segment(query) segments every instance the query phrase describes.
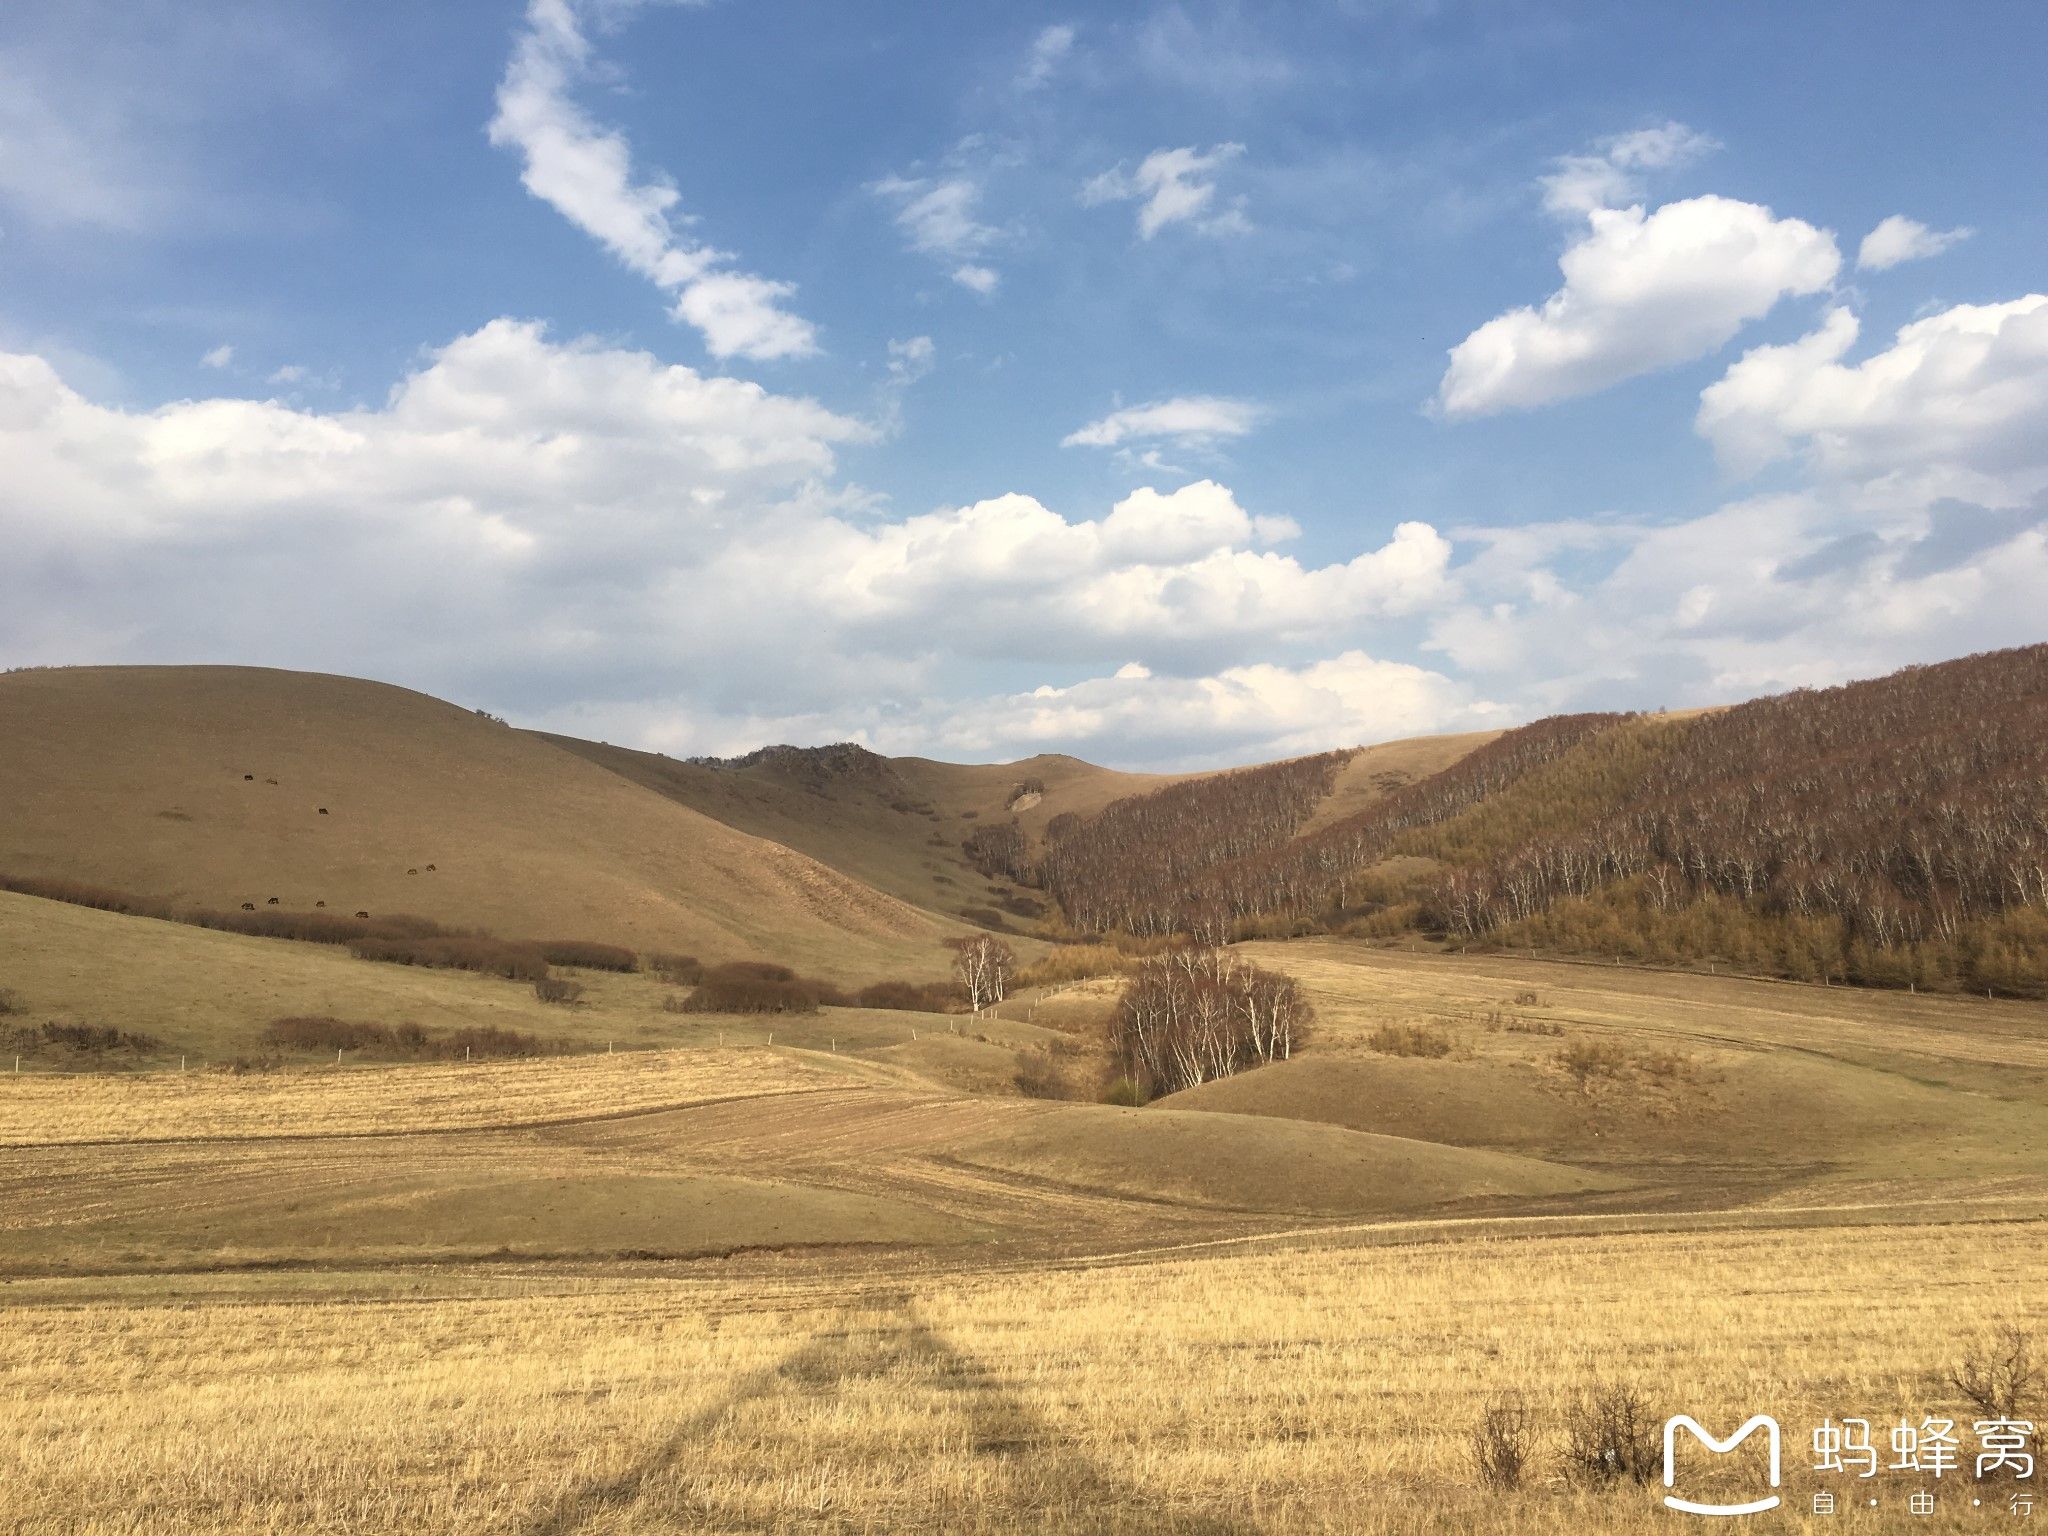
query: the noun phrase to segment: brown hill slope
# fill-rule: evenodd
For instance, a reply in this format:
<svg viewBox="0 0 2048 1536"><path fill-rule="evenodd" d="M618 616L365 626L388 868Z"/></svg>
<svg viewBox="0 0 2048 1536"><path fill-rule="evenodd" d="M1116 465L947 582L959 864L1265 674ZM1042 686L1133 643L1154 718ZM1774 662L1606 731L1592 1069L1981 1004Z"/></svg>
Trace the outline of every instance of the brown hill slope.
<svg viewBox="0 0 2048 1536"><path fill-rule="evenodd" d="M815 748L774 747L718 763L683 759L549 734L543 739L729 826L788 846L906 902L979 921L1001 908L1009 887L978 872L962 853L962 842L975 828L1015 818L1032 835L1062 812L1090 817L1117 799L1164 786L1184 776L1124 773L1060 755L1043 755L1007 764L959 765L918 758L887 758L850 744Z"/></svg>
<svg viewBox="0 0 2048 1536"><path fill-rule="evenodd" d="M249 668L128 667L35 670L0 676L0 871L82 880L198 907L269 906L410 913L512 936L593 938L719 957L769 957L843 979L942 971L944 922L786 847L743 833L536 737L416 692L347 678Z"/></svg>

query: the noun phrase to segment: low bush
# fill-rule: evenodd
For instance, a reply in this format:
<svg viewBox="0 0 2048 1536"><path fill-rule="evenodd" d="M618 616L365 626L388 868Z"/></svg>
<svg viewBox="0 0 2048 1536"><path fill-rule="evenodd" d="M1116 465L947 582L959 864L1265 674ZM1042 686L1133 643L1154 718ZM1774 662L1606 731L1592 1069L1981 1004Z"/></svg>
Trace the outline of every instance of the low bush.
<svg viewBox="0 0 2048 1536"><path fill-rule="evenodd" d="M1618 1042L1607 1040L1581 1040L1571 1041L1558 1056L1559 1062L1581 1087L1588 1086L1596 1077L1619 1078L1630 1066L1630 1053Z"/></svg>
<svg viewBox="0 0 2048 1536"><path fill-rule="evenodd" d="M0 874L0 890L117 913L163 918L172 916L168 903L85 882L53 877Z"/></svg>
<svg viewBox="0 0 2048 1536"><path fill-rule="evenodd" d="M770 962L752 961L728 961L705 970L702 979L723 982L740 981L791 982L797 979L795 972L788 967Z"/></svg>
<svg viewBox="0 0 2048 1536"><path fill-rule="evenodd" d="M282 1016L266 1026L262 1037L267 1043L288 1048L323 1051L391 1049L395 1043L391 1029L377 1023L350 1021L327 1015Z"/></svg>
<svg viewBox="0 0 2048 1536"><path fill-rule="evenodd" d="M341 912L271 909L266 907L250 912L199 909L182 914L178 919L199 927L260 937L342 945L366 938L397 940L422 938L445 934L440 925L429 919L402 913L362 920Z"/></svg>
<svg viewBox="0 0 2048 1536"><path fill-rule="evenodd" d="M359 958L387 963L467 970L525 981L537 981L548 974L547 963L535 946L474 935L409 938L370 938L353 940L348 947Z"/></svg>
<svg viewBox="0 0 2048 1536"><path fill-rule="evenodd" d="M18 994L9 989L0 988L0 1017L18 1015L24 1011Z"/></svg>
<svg viewBox="0 0 2048 1536"><path fill-rule="evenodd" d="M1054 1100L1071 1098L1072 1094L1068 1082L1051 1052L1040 1049L1018 1052L1018 1064L1013 1076L1013 1084L1019 1094L1025 1097Z"/></svg>
<svg viewBox="0 0 2048 1536"><path fill-rule="evenodd" d="M585 940L541 940L536 945L547 964L566 967L624 972L634 971L638 966L638 958L634 951L618 945Z"/></svg>
<svg viewBox="0 0 2048 1536"><path fill-rule="evenodd" d="M2032 1332L2015 1324L2003 1324L1972 1345L1957 1364L1945 1374L1944 1382L1970 1403L1978 1417L1985 1420L2029 1420L2039 1417L2037 1409L2048 1405L2048 1364L2034 1355Z"/></svg>
<svg viewBox="0 0 2048 1536"><path fill-rule="evenodd" d="M1520 1487L1531 1456L1531 1414L1519 1398L1509 1395L1490 1401L1472 1432L1471 1451L1481 1483L1490 1488L1510 1490Z"/></svg>
<svg viewBox="0 0 2048 1536"><path fill-rule="evenodd" d="M1132 1079L1126 1076L1118 1076L1107 1085L1101 1097L1101 1102L1106 1105L1125 1107L1138 1107L1146 1101L1142 1091Z"/></svg>
<svg viewBox="0 0 2048 1536"><path fill-rule="evenodd" d="M864 1008L905 1011L946 1012L957 1000L955 987L945 982L915 982L891 979L868 984L851 994L852 1005Z"/></svg>
<svg viewBox="0 0 2048 1536"><path fill-rule="evenodd" d="M485 1057L519 1057L560 1054L572 1049L566 1043L546 1040L538 1036L492 1026L468 1026L437 1035L412 1022L389 1026L373 1022L347 1020L325 1015L280 1017L266 1026L261 1037L266 1045L288 1050L353 1051L393 1059L473 1059Z"/></svg>
<svg viewBox="0 0 2048 1536"><path fill-rule="evenodd" d="M645 961L646 969L665 983L676 986L694 985L703 978L704 966L695 956L658 952L649 954Z"/></svg>
<svg viewBox="0 0 2048 1536"><path fill-rule="evenodd" d="M559 977L545 976L535 980L533 986L536 997L543 1003L565 1006L573 1005L582 995L585 990L581 984Z"/></svg>
<svg viewBox="0 0 2048 1536"><path fill-rule="evenodd" d="M1441 1032L1418 1025L1399 1025L1385 1024L1374 1030L1367 1042L1371 1048L1384 1054L1426 1058L1442 1058L1452 1051L1452 1041Z"/></svg>
<svg viewBox="0 0 2048 1536"><path fill-rule="evenodd" d="M790 976L783 980L741 975L721 975L727 967L713 967L684 1001L681 1011L689 1013L817 1013L821 998L817 986Z"/></svg>
<svg viewBox="0 0 2048 1536"><path fill-rule="evenodd" d="M1597 1489L1611 1488L1624 1480L1643 1485L1661 1473L1660 1419L1651 1413L1642 1394L1631 1386L1599 1386L1570 1400L1565 1407L1563 1464L1567 1479L1580 1486Z"/></svg>
<svg viewBox="0 0 2048 1536"><path fill-rule="evenodd" d="M493 1026L472 1026L455 1030L431 1042L433 1053L445 1058L528 1057L564 1054L573 1048L563 1042L545 1040L535 1035Z"/></svg>
<svg viewBox="0 0 2048 1536"><path fill-rule="evenodd" d="M102 1056L118 1053L137 1055L159 1050L162 1044L156 1037L142 1033L124 1031L110 1026L50 1021L37 1025L17 1025L0 1032L0 1041L10 1050L25 1054L34 1054L51 1048L81 1055Z"/></svg>

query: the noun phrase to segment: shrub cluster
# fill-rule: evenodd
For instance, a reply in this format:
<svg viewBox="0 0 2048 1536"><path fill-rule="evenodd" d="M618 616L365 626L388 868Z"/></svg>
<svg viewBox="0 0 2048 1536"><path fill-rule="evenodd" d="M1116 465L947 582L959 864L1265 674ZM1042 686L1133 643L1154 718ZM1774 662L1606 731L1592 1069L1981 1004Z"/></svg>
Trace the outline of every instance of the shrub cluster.
<svg viewBox="0 0 2048 1536"><path fill-rule="evenodd" d="M427 967L462 969L524 981L537 981L549 974L546 960L534 945L476 935L441 935L412 938L366 938L350 941L351 952L361 959Z"/></svg>
<svg viewBox="0 0 2048 1536"><path fill-rule="evenodd" d="M582 995L585 989L580 984L562 977L544 976L533 982L535 996L543 1003L565 1006L573 1005Z"/></svg>
<svg viewBox="0 0 2048 1536"><path fill-rule="evenodd" d="M694 956L675 953L655 952L646 957L646 969L668 985L681 986L692 986L702 979L704 972L703 964Z"/></svg>
<svg viewBox="0 0 2048 1536"><path fill-rule="evenodd" d="M799 977L787 967L769 963L740 961L709 967L684 1003L681 1011L693 1013L816 1013L826 993L831 992L833 1001L839 1001L835 988Z"/></svg>
<svg viewBox="0 0 2048 1536"><path fill-rule="evenodd" d="M14 1025L0 1032L0 1040L8 1050L29 1054L46 1049L59 1049L79 1054L96 1056L120 1053L139 1055L159 1050L161 1042L151 1035L120 1030L110 1026L50 1021L36 1025Z"/></svg>
<svg viewBox="0 0 2048 1536"><path fill-rule="evenodd" d="M957 1003L957 988L943 982L918 982L890 979L865 985L850 995L851 1004L862 1008L905 1011L946 1012Z"/></svg>
<svg viewBox="0 0 2048 1536"><path fill-rule="evenodd" d="M273 909L265 907L252 912L198 909L182 913L152 913L205 928L259 937L344 945L366 938L402 940L433 936L447 932L430 919L406 914L392 914L363 920L340 912Z"/></svg>
<svg viewBox="0 0 2048 1536"><path fill-rule="evenodd" d="M634 971L638 965L638 958L632 950L622 946L586 940L557 939L537 941L537 947L547 964L576 968L626 972Z"/></svg>
<svg viewBox="0 0 2048 1536"><path fill-rule="evenodd" d="M410 1021L393 1026L320 1015L282 1017L271 1022L263 1032L264 1043L288 1049L331 1051L345 1050L395 1058L445 1059L526 1057L561 1054L572 1048L565 1043L495 1026L470 1026L435 1034Z"/></svg>

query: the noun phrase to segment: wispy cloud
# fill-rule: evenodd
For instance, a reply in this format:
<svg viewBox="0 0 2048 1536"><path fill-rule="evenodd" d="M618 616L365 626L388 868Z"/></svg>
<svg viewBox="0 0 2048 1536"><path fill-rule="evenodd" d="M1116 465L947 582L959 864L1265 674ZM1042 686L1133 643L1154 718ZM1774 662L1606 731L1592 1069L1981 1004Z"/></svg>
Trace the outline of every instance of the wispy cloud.
<svg viewBox="0 0 2048 1536"><path fill-rule="evenodd" d="M1141 237L1148 240L1172 224L1189 223L1206 234L1246 233L1251 227L1240 198L1217 210L1216 171L1243 155L1244 145L1226 142L1203 152L1190 147L1155 150L1132 172L1120 165L1089 180L1082 188L1081 202L1089 207L1117 201L1138 201L1137 227Z"/></svg>
<svg viewBox="0 0 2048 1536"><path fill-rule="evenodd" d="M1588 152L1560 157L1552 171L1539 180L1547 210L1570 217L1581 217L1595 209L1627 205L1642 195L1642 172L1675 168L1703 158L1721 147L1715 139L1674 120L1662 124L1601 140Z"/></svg>
<svg viewBox="0 0 2048 1536"><path fill-rule="evenodd" d="M1048 82L1073 49L1077 31L1069 24L1049 25L1038 33L1027 53L1025 61L1017 76L1018 89L1028 91L1038 89Z"/></svg>
<svg viewBox="0 0 2048 1536"><path fill-rule="evenodd" d="M1247 435L1265 417L1264 409L1249 401L1215 396L1183 396L1118 409L1074 431L1063 439L1062 446L1118 447L1128 442L1170 439L1196 445Z"/></svg>
<svg viewBox="0 0 2048 1536"><path fill-rule="evenodd" d="M767 359L808 355L818 350L813 325L782 307L794 286L730 268L728 254L681 239L672 216L681 195L659 174L635 176L631 147L623 134L594 122L574 101L573 88L591 75L596 64L578 0L532 0L499 88L489 134L492 144L516 149L523 156L522 184L634 270L674 295L673 314L700 331L713 355ZM612 20L636 8L640 0L606 0L601 13Z"/></svg>
<svg viewBox="0 0 2048 1536"><path fill-rule="evenodd" d="M887 176L871 184L869 191L896 206L895 221L912 250L953 264L949 274L954 282L985 296L998 286L999 272L976 259L1001 239L1001 231L980 219L978 212L982 191L979 182L964 170L933 177Z"/></svg>

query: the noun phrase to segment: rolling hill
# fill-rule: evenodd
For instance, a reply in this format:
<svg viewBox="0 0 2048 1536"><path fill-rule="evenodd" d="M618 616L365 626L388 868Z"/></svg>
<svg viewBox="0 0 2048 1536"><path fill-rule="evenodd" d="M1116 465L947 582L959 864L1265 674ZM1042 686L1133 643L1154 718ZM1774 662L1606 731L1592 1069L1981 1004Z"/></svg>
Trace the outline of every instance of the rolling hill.
<svg viewBox="0 0 2048 1536"><path fill-rule="evenodd" d="M505 936L590 938L719 958L769 958L843 980L943 973L942 937L961 927L782 844L745 833L547 741L414 691L344 678L245 667L122 667L22 671L0 676L0 873L72 879L195 907L311 909L409 913Z"/></svg>
<svg viewBox="0 0 2048 1536"><path fill-rule="evenodd" d="M1010 885L979 872L962 852L962 842L976 827L1012 817L1035 831L1059 813L1093 816L1115 800L1176 782L1176 776L1123 773L1064 756L1045 755L1005 764L959 765L918 758L886 758L851 743L819 748L776 747L727 760L682 759L550 734L541 738L706 816L744 832L785 845L913 905L983 923L1033 915L1031 903L1019 911Z"/></svg>

